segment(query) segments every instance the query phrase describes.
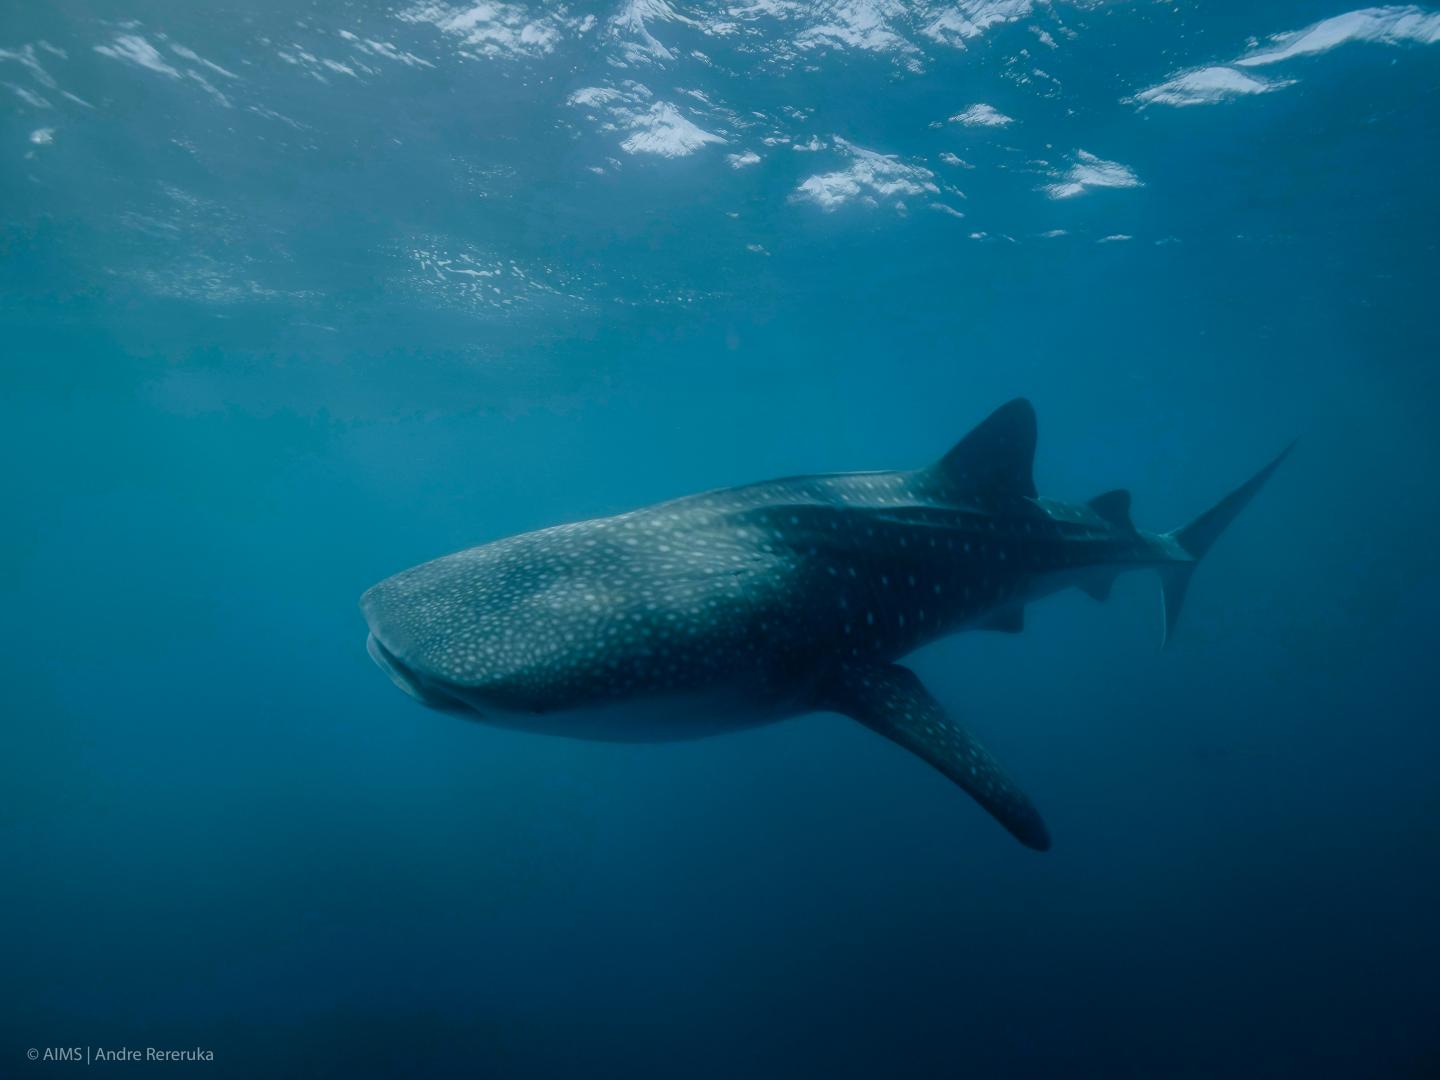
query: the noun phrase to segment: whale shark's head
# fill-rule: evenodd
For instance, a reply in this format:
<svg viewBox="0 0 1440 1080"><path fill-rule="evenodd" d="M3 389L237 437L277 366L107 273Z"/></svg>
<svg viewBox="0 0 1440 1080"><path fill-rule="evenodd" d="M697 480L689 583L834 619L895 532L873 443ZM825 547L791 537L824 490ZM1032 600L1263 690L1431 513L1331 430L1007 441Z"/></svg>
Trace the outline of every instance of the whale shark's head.
<svg viewBox="0 0 1440 1080"><path fill-rule="evenodd" d="M399 688L426 706L449 711L471 710L486 715L514 711L525 712L554 704L541 690L558 682L574 657L565 652L553 619L538 617L552 611L542 602L537 609L535 597L548 565L532 534L459 552L412 567L374 585L359 600L370 632L367 647L371 657Z"/></svg>
<svg viewBox="0 0 1440 1080"><path fill-rule="evenodd" d="M783 606L787 563L757 548L754 526L711 513L695 526L670 507L658 512L589 520L510 537L415 566L378 583L360 601L370 632L369 654L394 683L414 699L438 709L468 708L490 723L532 725L539 715L551 726L616 706L679 696L711 694L718 685L733 696L720 672L728 664L745 686L758 679L749 629L758 605Z"/></svg>
<svg viewBox="0 0 1440 1080"><path fill-rule="evenodd" d="M369 629L366 648L373 661L386 673L395 685L421 704L444 711L461 711L473 706L461 698L451 672L446 671L435 661L448 652L447 641L454 633L452 605L446 602L448 576L437 573L434 564L424 564L378 583L363 594L360 605Z"/></svg>

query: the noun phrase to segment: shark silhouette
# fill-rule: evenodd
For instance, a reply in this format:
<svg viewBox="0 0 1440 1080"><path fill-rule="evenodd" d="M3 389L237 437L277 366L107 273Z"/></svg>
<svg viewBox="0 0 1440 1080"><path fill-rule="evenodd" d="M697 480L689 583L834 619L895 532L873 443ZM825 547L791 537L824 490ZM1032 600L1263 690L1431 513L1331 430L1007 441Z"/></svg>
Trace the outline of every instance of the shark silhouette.
<svg viewBox="0 0 1440 1080"><path fill-rule="evenodd" d="M1037 426L1030 402L1018 398L995 411L937 463L919 470L802 476L700 494L613 516L522 534L424 563L377 584L362 596L370 655L399 687L424 704L515 728L591 739L648 741L694 738L822 710L845 714L922 758L965 790L1023 844L1044 851L1051 841L1039 813L1001 766L898 659L928 641L969 628L1020 632L1026 603L1072 585L1104 600L1117 574L1142 567L1159 571L1168 639L1198 560L1279 465L1284 453L1191 524L1170 533L1143 533L1130 520L1130 493L1116 489L1079 505L1037 496L1032 476Z"/></svg>

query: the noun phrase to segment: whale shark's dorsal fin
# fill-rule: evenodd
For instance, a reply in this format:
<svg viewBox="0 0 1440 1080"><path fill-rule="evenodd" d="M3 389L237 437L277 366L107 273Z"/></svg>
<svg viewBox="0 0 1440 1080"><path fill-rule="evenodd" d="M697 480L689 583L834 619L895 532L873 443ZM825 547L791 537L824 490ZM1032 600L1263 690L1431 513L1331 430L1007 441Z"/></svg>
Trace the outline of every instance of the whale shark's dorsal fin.
<svg viewBox="0 0 1440 1080"><path fill-rule="evenodd" d="M949 717L912 671L899 665L879 664L844 668L832 674L819 688L816 707L847 715L922 758L972 796L1013 835L1029 848L1042 851L1050 848L1050 836L1037 810L990 753L961 725Z"/></svg>
<svg viewBox="0 0 1440 1080"><path fill-rule="evenodd" d="M985 499L1021 496L1035 498L1037 491L1032 477L1037 433L1035 413L1029 401L1020 397L1000 407L955 445L928 473L941 485L955 494Z"/></svg>
<svg viewBox="0 0 1440 1080"><path fill-rule="evenodd" d="M1129 531L1136 531L1131 516L1132 493L1124 489L1117 489L1100 494L1089 501L1088 506L1097 514L1116 527Z"/></svg>

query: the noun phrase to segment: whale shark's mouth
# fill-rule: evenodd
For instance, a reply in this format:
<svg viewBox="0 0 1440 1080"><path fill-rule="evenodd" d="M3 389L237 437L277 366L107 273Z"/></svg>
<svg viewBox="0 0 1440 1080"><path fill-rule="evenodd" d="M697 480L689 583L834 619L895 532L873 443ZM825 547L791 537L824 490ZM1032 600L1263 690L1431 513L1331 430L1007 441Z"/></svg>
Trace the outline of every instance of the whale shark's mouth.
<svg viewBox="0 0 1440 1080"><path fill-rule="evenodd" d="M457 711L467 707L456 699L426 686L425 681L410 669L397 657L371 632L367 639L367 650L371 658L389 677L394 684L418 702L429 707L445 711Z"/></svg>

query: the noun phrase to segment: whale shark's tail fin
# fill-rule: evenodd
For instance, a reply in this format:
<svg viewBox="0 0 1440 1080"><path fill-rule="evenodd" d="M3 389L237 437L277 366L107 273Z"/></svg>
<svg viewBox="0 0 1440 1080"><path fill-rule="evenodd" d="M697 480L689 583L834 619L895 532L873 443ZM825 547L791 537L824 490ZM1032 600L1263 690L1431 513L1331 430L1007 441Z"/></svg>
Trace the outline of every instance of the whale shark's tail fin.
<svg viewBox="0 0 1440 1080"><path fill-rule="evenodd" d="M1170 641L1195 567L1217 539L1266 482L1294 447L1293 442L1246 482L1188 524L1166 535L1192 560L1165 565L1160 571L1164 606L1165 624L1164 645Z"/></svg>

